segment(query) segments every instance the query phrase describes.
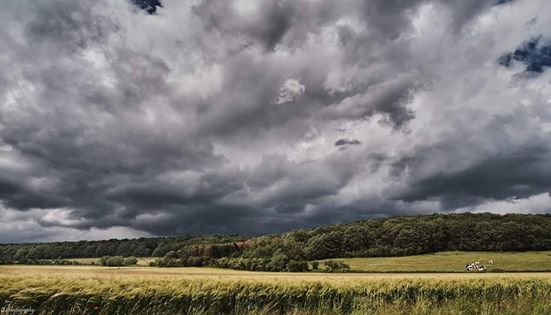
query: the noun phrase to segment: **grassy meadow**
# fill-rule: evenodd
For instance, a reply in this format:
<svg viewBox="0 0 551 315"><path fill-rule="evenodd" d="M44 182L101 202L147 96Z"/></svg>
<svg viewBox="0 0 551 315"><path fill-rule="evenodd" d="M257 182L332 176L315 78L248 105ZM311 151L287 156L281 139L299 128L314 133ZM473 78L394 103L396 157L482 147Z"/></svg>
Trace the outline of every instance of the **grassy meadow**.
<svg viewBox="0 0 551 315"><path fill-rule="evenodd" d="M485 265L489 272L531 272L551 271L551 251L536 251L532 252L441 252L432 254L398 257L347 258L331 260L344 262L350 266L352 270L366 272L464 272L466 263L478 261ZM495 264L489 264L488 260L493 260Z"/></svg>
<svg viewBox="0 0 551 315"><path fill-rule="evenodd" d="M0 306L15 309L34 309L36 314L497 314L551 314L551 273L468 273L386 274L348 273L342 274L320 273L276 273L239 271L208 268L159 268L80 266L0 266Z"/></svg>

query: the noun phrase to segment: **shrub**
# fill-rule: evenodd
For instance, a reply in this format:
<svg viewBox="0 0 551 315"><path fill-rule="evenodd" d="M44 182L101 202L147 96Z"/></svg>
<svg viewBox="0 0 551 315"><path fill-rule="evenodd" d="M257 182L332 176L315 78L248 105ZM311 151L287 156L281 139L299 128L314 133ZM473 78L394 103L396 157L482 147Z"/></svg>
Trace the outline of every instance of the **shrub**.
<svg viewBox="0 0 551 315"><path fill-rule="evenodd" d="M124 264L124 258L121 256L111 256L107 261L107 266L123 266Z"/></svg>
<svg viewBox="0 0 551 315"><path fill-rule="evenodd" d="M306 261L302 260L290 260L287 264L287 271L294 272L301 272L308 271L308 265Z"/></svg>
<svg viewBox="0 0 551 315"><path fill-rule="evenodd" d="M108 265L107 264L107 260L109 259L109 256L105 256L101 257L98 261L98 264L104 266Z"/></svg>
<svg viewBox="0 0 551 315"><path fill-rule="evenodd" d="M138 261L136 257L132 256L130 256L124 259L124 265L133 265L137 264Z"/></svg>
<svg viewBox="0 0 551 315"><path fill-rule="evenodd" d="M325 268L326 271L331 272L346 272L350 271L350 266L347 264L343 262L329 260L324 262Z"/></svg>
<svg viewBox="0 0 551 315"><path fill-rule="evenodd" d="M125 261L124 257L120 256L104 256L102 257L101 257L99 261L98 261L100 265L105 266L123 266L125 262Z"/></svg>

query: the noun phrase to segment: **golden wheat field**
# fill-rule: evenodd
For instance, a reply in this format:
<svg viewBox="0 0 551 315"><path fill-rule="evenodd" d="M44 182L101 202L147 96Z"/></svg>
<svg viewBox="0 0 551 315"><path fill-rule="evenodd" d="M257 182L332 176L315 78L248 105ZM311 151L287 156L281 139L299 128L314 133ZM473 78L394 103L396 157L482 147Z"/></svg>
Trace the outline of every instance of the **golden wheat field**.
<svg viewBox="0 0 551 315"><path fill-rule="evenodd" d="M35 314L497 314L551 314L551 273L480 273L378 274L280 273L268 273L225 270L210 268L173 268L74 266L1 266L0 271L0 304L7 310L33 310Z"/></svg>

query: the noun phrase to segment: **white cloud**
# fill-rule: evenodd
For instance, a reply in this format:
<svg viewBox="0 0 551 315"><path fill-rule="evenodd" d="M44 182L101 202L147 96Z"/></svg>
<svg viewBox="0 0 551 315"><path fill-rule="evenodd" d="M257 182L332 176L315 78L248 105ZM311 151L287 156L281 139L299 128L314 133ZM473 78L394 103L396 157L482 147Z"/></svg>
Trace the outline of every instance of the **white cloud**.
<svg viewBox="0 0 551 315"><path fill-rule="evenodd" d="M288 103L294 102L300 99L306 90L305 86L295 79L286 79L282 84L279 90L278 96L274 102L275 104L280 105Z"/></svg>

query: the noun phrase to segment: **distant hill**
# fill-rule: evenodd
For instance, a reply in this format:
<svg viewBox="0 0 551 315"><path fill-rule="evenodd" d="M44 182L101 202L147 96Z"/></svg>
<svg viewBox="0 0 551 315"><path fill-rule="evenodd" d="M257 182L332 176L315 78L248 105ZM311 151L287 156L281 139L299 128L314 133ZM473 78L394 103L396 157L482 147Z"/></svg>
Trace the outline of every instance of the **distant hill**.
<svg viewBox="0 0 551 315"><path fill-rule="evenodd" d="M165 257L154 263L159 266L213 266L255 270L304 270L305 261L342 257L368 257L401 256L430 253L441 251L512 251L551 250L551 215L536 215L514 214L501 215L486 213L477 214L463 213L461 214L439 214L416 216L401 216L366 220L353 223L332 225L311 229L304 229L282 234L263 236L248 239L244 236L234 235L230 236L216 235L208 236L160 238L145 238L130 240L93 241L0 245L0 260L6 263L21 262L31 262L42 259L85 257L99 257L108 255Z"/></svg>

